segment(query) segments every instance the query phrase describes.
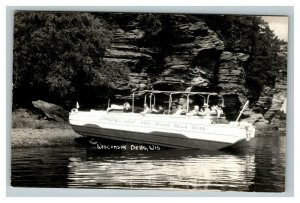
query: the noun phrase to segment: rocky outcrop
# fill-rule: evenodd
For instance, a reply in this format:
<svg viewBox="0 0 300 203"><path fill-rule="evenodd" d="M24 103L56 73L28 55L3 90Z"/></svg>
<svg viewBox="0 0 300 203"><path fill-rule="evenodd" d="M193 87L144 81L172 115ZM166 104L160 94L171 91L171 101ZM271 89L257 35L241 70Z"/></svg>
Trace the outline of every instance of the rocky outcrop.
<svg viewBox="0 0 300 203"><path fill-rule="evenodd" d="M219 39L218 35L207 27L207 26L204 22L188 23L181 23L179 22L173 27L175 39L172 45L172 53L165 57L165 70L158 76L157 80L153 83L153 87L157 89L180 90L184 90L189 87L192 87L193 91L203 91L211 90L211 87L215 86L216 77L215 73L218 66L220 54L224 48L223 41Z"/></svg>
<svg viewBox="0 0 300 203"><path fill-rule="evenodd" d="M240 94L245 94L245 75L243 63L249 58L249 55L248 55L241 53L236 53L225 51L221 54L221 62L219 68L219 82L218 86L221 87L221 92L227 94L225 93Z"/></svg>
<svg viewBox="0 0 300 203"><path fill-rule="evenodd" d="M37 109L38 113L43 115L46 116L47 119L51 119L57 121L67 121L68 119L69 112L64 109L61 107L54 104L50 103L40 100L36 101L32 101L33 106Z"/></svg>

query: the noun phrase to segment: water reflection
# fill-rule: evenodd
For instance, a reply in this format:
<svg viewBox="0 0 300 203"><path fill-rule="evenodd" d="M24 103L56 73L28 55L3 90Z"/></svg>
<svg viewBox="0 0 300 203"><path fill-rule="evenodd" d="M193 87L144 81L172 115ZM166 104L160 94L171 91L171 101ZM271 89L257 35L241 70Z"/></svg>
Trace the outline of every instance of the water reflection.
<svg viewBox="0 0 300 203"><path fill-rule="evenodd" d="M213 191L268 191L277 192L284 191L285 173L285 137L280 138L258 138L248 148L244 147L243 150L217 151L187 150L164 150L147 152L143 151L132 151L88 150L84 147L72 146L21 148L14 148L12 151L12 167L11 186L37 187L110 188L141 189Z"/></svg>
<svg viewBox="0 0 300 203"><path fill-rule="evenodd" d="M213 152L197 150L165 150L165 151L146 153L138 153L114 154L106 156L99 156L91 158L77 157L72 157L69 159L68 184L69 187L91 187L112 188L151 189L155 188L172 189L218 190L234 190L249 191L249 185L253 184L253 180L255 175L255 154L249 154L238 156L223 151Z"/></svg>

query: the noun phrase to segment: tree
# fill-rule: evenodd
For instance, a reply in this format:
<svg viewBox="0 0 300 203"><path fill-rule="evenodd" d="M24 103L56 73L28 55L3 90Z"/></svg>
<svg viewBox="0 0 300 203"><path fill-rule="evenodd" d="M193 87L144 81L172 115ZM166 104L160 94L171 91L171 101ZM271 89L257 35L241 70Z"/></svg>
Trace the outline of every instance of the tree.
<svg viewBox="0 0 300 203"><path fill-rule="evenodd" d="M103 88L109 87L114 80L126 78L126 67L119 67L125 74L112 74L112 69L107 68L106 64L102 59L110 41L110 34L107 27L104 22L90 13L58 12L15 12L14 40L14 46L13 83L14 103L22 104L31 102L34 99L44 99L68 106L69 102L77 99L84 93L92 89ZM116 66L114 70L119 68Z"/></svg>

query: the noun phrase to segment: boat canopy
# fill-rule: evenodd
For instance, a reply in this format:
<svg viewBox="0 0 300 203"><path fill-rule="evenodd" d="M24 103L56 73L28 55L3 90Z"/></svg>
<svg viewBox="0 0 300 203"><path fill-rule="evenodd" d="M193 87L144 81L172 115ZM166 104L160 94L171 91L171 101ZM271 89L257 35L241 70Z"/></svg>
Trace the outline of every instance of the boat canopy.
<svg viewBox="0 0 300 203"><path fill-rule="evenodd" d="M146 94L144 100L145 100L144 103L147 103L147 100L146 95L149 95L150 93L150 101L149 106L151 107L153 103L155 106L155 94L165 94L169 96L169 100L168 103L169 103L168 112L170 112L170 110L172 103L172 95L179 94L184 94L187 98L187 110L186 108L187 112L189 108L189 96L192 95L198 95L204 98L204 103L208 104L209 102L209 97L212 96L219 96L219 94L218 93L204 92L196 92L178 91L168 91L150 90L143 90L141 91L137 91L133 93L132 94L132 107L134 110L134 105L135 95L141 95ZM222 96L220 96L222 100L222 106L224 106L224 100Z"/></svg>
<svg viewBox="0 0 300 203"><path fill-rule="evenodd" d="M171 94L187 94L192 95L196 94L201 95L212 95L216 96L220 94L216 93L204 92L195 92L179 91L167 91L151 90L145 90L141 91L137 91L132 94L141 94L148 93L157 94L161 93L170 95Z"/></svg>

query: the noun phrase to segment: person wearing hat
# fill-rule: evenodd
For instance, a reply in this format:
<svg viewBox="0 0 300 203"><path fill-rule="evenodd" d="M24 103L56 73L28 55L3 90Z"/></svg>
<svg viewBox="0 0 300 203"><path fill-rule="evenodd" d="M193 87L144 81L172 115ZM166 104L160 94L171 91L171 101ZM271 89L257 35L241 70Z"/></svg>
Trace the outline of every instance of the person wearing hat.
<svg viewBox="0 0 300 203"><path fill-rule="evenodd" d="M201 114L205 116L210 116L211 112L210 108L209 110L209 105L206 103L204 103L203 108L201 111Z"/></svg>
<svg viewBox="0 0 300 203"><path fill-rule="evenodd" d="M188 113L187 115L190 116L194 116L198 115L199 111L199 106L197 105L195 105L193 110Z"/></svg>

